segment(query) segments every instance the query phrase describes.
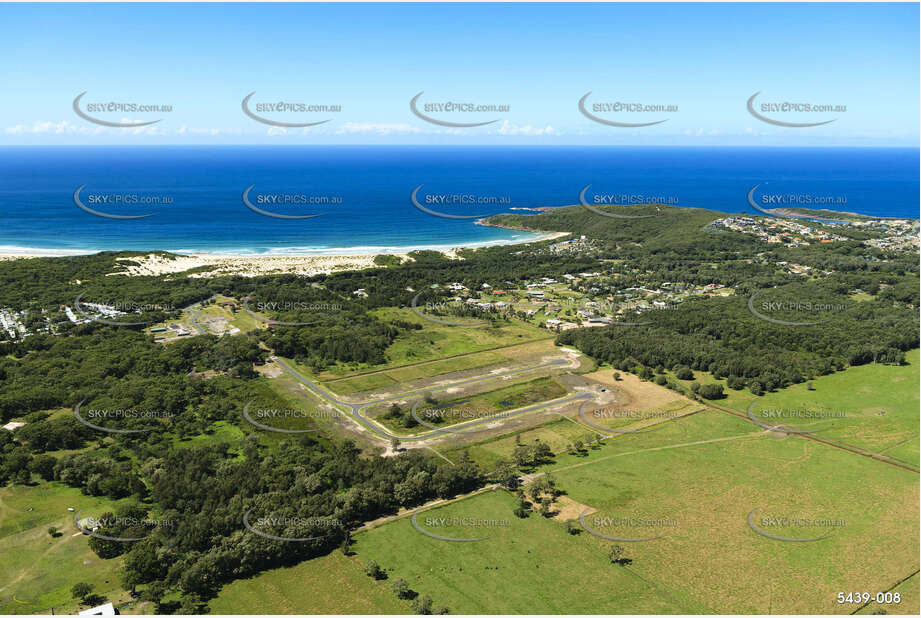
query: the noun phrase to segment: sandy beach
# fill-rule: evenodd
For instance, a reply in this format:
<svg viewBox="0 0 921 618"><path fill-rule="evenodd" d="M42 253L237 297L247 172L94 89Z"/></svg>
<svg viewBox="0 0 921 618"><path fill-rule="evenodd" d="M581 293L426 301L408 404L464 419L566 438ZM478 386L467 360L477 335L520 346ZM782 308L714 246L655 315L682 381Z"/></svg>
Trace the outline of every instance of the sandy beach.
<svg viewBox="0 0 921 618"><path fill-rule="evenodd" d="M187 276L197 278L223 275L256 276L278 274L295 274L305 276L352 270L358 270L375 267L374 258L379 254L371 253L332 255L280 255L262 256L202 253L189 255L175 254L164 256L151 253L144 256L117 258L125 267L109 274L115 276L119 275L136 276L158 276L182 273L192 269L202 269ZM0 261L46 257L73 257L75 252L57 252L53 250L0 251ZM546 241L569 235L566 233L542 233L538 238L525 240L520 243ZM456 252L463 247L441 250L449 259L460 259ZM407 253L387 253L404 261L411 259Z"/></svg>

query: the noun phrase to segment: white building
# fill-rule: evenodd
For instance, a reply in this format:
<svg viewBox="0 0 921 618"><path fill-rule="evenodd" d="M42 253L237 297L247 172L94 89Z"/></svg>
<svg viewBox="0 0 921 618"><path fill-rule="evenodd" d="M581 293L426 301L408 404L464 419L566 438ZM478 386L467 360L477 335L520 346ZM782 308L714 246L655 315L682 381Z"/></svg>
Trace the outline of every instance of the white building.
<svg viewBox="0 0 921 618"><path fill-rule="evenodd" d="M79 615L117 615L118 613L113 604L111 602L96 607L85 610L79 612Z"/></svg>

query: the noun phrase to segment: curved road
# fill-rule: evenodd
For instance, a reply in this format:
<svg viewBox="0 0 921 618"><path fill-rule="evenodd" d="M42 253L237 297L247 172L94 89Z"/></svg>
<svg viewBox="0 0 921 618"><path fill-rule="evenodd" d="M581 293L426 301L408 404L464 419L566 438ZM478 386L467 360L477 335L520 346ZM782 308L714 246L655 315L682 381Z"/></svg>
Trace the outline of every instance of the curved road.
<svg viewBox="0 0 921 618"><path fill-rule="evenodd" d="M273 355L269 358L277 363L282 369L322 399L328 402L348 409L350 418L361 426L381 437L390 440L396 439L402 442L421 442L445 434L455 433L455 429L466 428L480 424L496 422L497 418L489 417L452 425L450 429L446 428L437 429L420 435L410 436L403 436L390 433L377 423L362 414L362 410L370 406L397 400L427 391L435 392L494 379L509 377L549 367L556 367L570 365L568 361L561 359L506 372L465 379L431 388L418 389L370 401L355 403L343 400L308 379L287 362ZM536 411L559 404L594 397L590 392L575 393L553 400L502 413L502 418L507 418Z"/></svg>

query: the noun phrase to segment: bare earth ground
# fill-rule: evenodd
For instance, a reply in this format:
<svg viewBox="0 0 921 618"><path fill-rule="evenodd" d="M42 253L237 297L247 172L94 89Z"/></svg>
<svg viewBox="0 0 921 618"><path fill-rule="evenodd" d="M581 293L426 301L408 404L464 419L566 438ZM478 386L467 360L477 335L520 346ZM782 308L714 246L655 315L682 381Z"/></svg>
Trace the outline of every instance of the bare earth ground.
<svg viewBox="0 0 921 618"><path fill-rule="evenodd" d="M630 400L623 403L636 407L641 410L658 408L677 401L688 401L687 399L671 390L657 386L652 382L644 382L631 373L619 372L621 376L620 381L615 381L613 377L614 369L604 369L585 375L585 377L600 383L620 390L629 396Z"/></svg>

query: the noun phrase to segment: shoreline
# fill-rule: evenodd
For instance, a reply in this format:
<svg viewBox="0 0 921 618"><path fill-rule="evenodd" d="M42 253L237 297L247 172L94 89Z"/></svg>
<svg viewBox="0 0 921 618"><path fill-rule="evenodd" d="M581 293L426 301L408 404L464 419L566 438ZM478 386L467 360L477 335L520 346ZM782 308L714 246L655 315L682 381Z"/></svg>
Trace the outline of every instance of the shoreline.
<svg viewBox="0 0 921 618"><path fill-rule="evenodd" d="M535 243L570 235L564 232L539 232L531 230L520 230L534 234L534 238L508 239L478 242L458 246L436 245L413 247L363 247L317 250L312 253L295 252L259 254L225 251L161 250L153 249L137 252L143 255L116 258L124 263L124 268L107 274L111 276L159 276L182 273L192 269L201 270L188 276L194 278L235 275L244 277L277 274L294 274L306 276L379 267L374 261L377 255L398 256L403 262L412 259L408 254L413 251L424 250L438 251L450 259L463 259L457 256L458 250L484 247ZM39 258L84 256L97 254L106 250L35 249L5 246L0 248L0 261ZM154 250L169 253L170 257L155 255Z"/></svg>
<svg viewBox="0 0 921 618"><path fill-rule="evenodd" d="M436 251L444 253L452 253L462 249L475 249L485 247L524 244L549 240L568 233L549 232L495 225L483 224L492 227L498 227L535 234L533 238L500 239L459 244L420 245L393 247L351 247L312 249L297 247L282 249L273 249L262 254L246 249L167 249L155 248L133 249L77 249L0 246L0 259L12 259L46 257L72 257L93 255L104 252L133 252L144 253L158 251L189 257L271 259L269 258L366 256L385 255L405 255L414 251Z"/></svg>
<svg viewBox="0 0 921 618"><path fill-rule="evenodd" d="M540 235L539 240L552 240L573 234L569 232L550 232L543 230L537 230L521 226L513 226L489 222L489 217L474 221L476 225L480 225L486 227L491 227L517 231L521 231ZM557 207L540 207L532 210L539 210L543 213Z"/></svg>

